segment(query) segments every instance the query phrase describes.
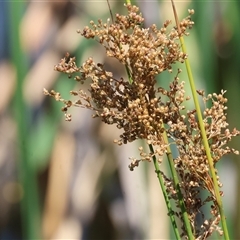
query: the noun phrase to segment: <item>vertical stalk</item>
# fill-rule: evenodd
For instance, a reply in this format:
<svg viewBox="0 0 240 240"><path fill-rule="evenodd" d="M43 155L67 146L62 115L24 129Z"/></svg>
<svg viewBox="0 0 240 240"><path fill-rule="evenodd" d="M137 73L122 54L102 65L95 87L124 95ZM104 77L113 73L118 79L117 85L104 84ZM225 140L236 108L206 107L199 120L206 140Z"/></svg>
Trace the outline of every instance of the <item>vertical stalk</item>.
<svg viewBox="0 0 240 240"><path fill-rule="evenodd" d="M181 238L180 234L179 233L177 225L174 217L172 207L167 193L166 188L164 184L163 178L160 171L159 165L158 163L155 155L153 155L153 161L156 172L159 182L160 186L162 190L165 201L168 211L168 212L173 229L177 240L180 240ZM150 143L149 148L152 154L153 152L154 154L154 150L152 145Z"/></svg>
<svg viewBox="0 0 240 240"><path fill-rule="evenodd" d="M200 129L203 141L203 144L205 149L209 167L211 175L213 180L215 197L217 202L221 218L222 225L225 239L229 240L228 227L227 229L226 219L223 208L223 206L220 194L219 189L218 183L216 175L209 145L207 138L203 120L199 102L198 99L195 84L192 73L189 60L187 59L186 58L185 63L186 67L190 85L193 97L196 110L199 122ZM183 53L187 54L186 46L184 42L184 39L181 35L177 14L173 0L171 0L174 13L175 19L177 26L180 40L182 48Z"/></svg>
<svg viewBox="0 0 240 240"><path fill-rule="evenodd" d="M221 218L222 225L224 233L225 240L229 240L228 228L227 227L226 219L223 208L222 200L220 194L218 183L212 158L210 149L206 134L201 111L196 92L196 89L189 62L187 58L185 61L189 80L196 110L199 122L199 124L203 141L203 144L205 149L209 167L211 175L213 180L215 197L217 202ZM183 52L186 53L186 46L185 46L183 37L180 37L180 41L182 46Z"/></svg>
<svg viewBox="0 0 240 240"><path fill-rule="evenodd" d="M180 208L182 213L184 225L186 230L187 234L189 240L194 240L194 236L193 235L191 226L188 215L185 205L184 200L180 187L180 185L176 169L175 170L174 162L171 151L170 147L168 145L166 154L167 154L169 164L174 183L178 198ZM166 131L165 132L164 130L163 137L165 144L168 144L168 139Z"/></svg>
<svg viewBox="0 0 240 240"><path fill-rule="evenodd" d="M186 209L182 193L181 192L180 186L178 178L176 169L175 169L171 151L170 147L168 145L167 150L167 156L171 172L173 179L174 184L177 192L180 208L183 215L183 219L186 230L188 237L188 239L193 240L194 240L194 236L193 235L191 226ZM153 161L154 165L164 197L167 208L170 215L170 219L174 230L175 235L177 239L181 239L174 217L172 214L172 209L164 183L160 171L158 163L155 156L153 156ZM127 75L128 73L129 83L132 84L133 80L130 73L129 69L126 67ZM163 136L164 141L167 145L168 143L168 138L166 132L167 131L164 131ZM150 150L153 154L154 151L153 146L149 145ZM126 4L131 4L131 0L126 0Z"/></svg>
<svg viewBox="0 0 240 240"><path fill-rule="evenodd" d="M31 167L30 160L29 150L28 145L28 120L27 107L24 101L23 94L23 83L27 70L26 57L22 51L20 44L19 28L19 24L21 20L23 11L25 6L25 2L17 2L9 1L10 11L10 26L11 51L12 61L15 66L17 74L16 90L15 95L14 104L14 108L15 118L17 123L18 137L18 143L19 151L18 153L19 159L18 163L19 167L19 175L21 183L23 187L23 198L21 202L21 212L23 232L23 239L39 239L40 237L39 233L40 225L40 213L39 209L37 189L36 174L35 170Z"/></svg>

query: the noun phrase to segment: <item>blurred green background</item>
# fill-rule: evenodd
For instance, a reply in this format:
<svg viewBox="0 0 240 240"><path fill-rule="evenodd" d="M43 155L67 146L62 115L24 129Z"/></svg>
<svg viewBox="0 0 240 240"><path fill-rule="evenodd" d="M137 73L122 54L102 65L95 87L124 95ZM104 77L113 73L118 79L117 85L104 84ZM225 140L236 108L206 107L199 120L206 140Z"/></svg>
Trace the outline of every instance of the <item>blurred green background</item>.
<svg viewBox="0 0 240 240"><path fill-rule="evenodd" d="M0 1L0 161L0 239L169 239L171 230L155 173L151 164L143 163L133 172L128 171L129 157L138 157L139 142L120 147L114 145L112 140L118 137L119 133L114 127L104 125L98 120L91 118L91 112L84 109L72 109L73 121L66 124L59 103L43 95L43 88L59 90L66 99L69 95L69 91L77 87L73 80L69 80L65 75L55 72L53 68L67 52L77 57L79 64L88 57L93 57L96 61L103 62L119 77L125 75L116 62L105 58L104 51L95 41L84 40L75 30L83 28L92 19L102 18L105 22L110 16L106 1ZM195 25L186 42L197 88L205 89L205 93L220 92L222 88L227 90L228 104L228 119L231 129L235 127L240 129L240 113L239 109L240 97L240 1L175 1L180 18L187 16L187 9L192 7L195 11L193 18ZM219 171L223 185L224 196L223 200L229 226L231 239L240 239L240 215L239 200L240 170L239 157L230 155L219 163ZM136 1L146 20L146 27L153 23L160 27L166 19L173 19L170 1ZM113 12L124 13L123 1L109 1ZM171 79L166 73L160 76L159 84L167 84ZM239 137L232 140L231 146L240 150Z"/></svg>

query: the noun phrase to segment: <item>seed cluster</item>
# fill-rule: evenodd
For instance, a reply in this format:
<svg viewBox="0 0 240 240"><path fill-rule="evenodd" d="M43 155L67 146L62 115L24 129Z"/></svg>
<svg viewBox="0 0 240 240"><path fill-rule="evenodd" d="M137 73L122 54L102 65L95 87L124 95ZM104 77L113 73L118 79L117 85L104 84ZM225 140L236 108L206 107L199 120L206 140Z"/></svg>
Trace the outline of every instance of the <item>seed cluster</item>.
<svg viewBox="0 0 240 240"><path fill-rule="evenodd" d="M167 130L169 138L172 138L177 147L179 155L175 160L175 165L181 180L181 188L184 193L185 203L188 210L189 218L196 229L195 236L211 235L213 231L217 230L221 235L222 231L218 226L220 219L214 191L213 181L209 174L209 169L205 149L203 145L200 128L196 117L195 110L187 112L186 116L178 116L178 120L175 122L168 122L169 129ZM228 101L224 96L225 91L223 91L219 94L208 95L207 97L203 97L204 102L211 101L211 107L204 110L204 123L214 165L225 155L230 153L239 154L237 150L226 146L233 136L237 136L240 132L234 128L232 132L227 128L228 124L226 121L226 111L227 107L224 104ZM197 216L200 212L200 209L208 202L213 202L211 209L211 213L213 217L203 224L201 228L197 228L198 223L196 222ZM205 189L209 196L204 200L201 197L200 192ZM219 188L223 186L217 175ZM171 180L168 185L173 187ZM173 192L173 199L176 194L177 193ZM204 215L202 215L202 219L204 219ZM198 238L202 240L206 238Z"/></svg>
<svg viewBox="0 0 240 240"><path fill-rule="evenodd" d="M116 18L115 22L111 24L109 19L107 23L103 23L100 19L96 25L92 20L90 23L92 28L85 27L82 32L78 31L86 38L94 38L105 47L107 56L116 58L129 69L133 81L145 81L150 77L158 74L165 70L171 71L173 63L180 61L183 62L186 57L180 50L179 44L176 40L180 38L177 30L173 29L169 32L167 32L167 28L171 22L170 21L166 21L161 29L157 29L157 27L154 23L150 28L146 29L142 27L144 19L138 12L139 10L137 6L127 5L128 12L127 16L116 14ZM180 23L182 34L186 34L187 29L191 28L193 24L189 16Z"/></svg>
<svg viewBox="0 0 240 240"><path fill-rule="evenodd" d="M71 91L70 94L76 97L76 101L66 100L61 97L60 93L44 89L44 93L64 103L62 110L65 114L66 120L71 121L71 116L67 110L73 106L87 108L94 111L93 117L100 117L105 124L114 124L118 128L122 130L122 134L114 142L120 145L139 139L145 140L147 144L151 144L155 150L151 153L144 152L143 147L139 147L140 159L133 158L129 167L132 171L142 160L151 161L154 155L160 163L169 146L178 148L178 157L174 160L176 169L181 180L181 188L189 217L197 239L204 239L216 231L222 234L221 230L218 226L220 220L212 180L209 174L209 168L195 109L186 111L184 103L191 99L185 95L184 82L179 80L180 68L176 76L167 89L156 86L156 76L165 70L172 72L172 65L177 62L183 62L187 57L181 50L178 42L179 36L176 28L168 30L171 21L166 21L159 30L154 24L148 29L143 28L144 19L136 6L126 5L128 12L127 16L116 14L116 20L111 24L109 19L106 24L99 20L97 24L90 22L91 27L86 27L78 33L88 39L94 38L105 47L107 56L115 58L127 68L129 80L122 78L118 79L114 78L113 74L105 69L103 64L95 63L92 58L87 59L79 68L75 63L75 59L67 55L55 66L55 70L73 75L75 80L81 83L90 80L89 92L80 91ZM214 165L225 155L229 153L239 154L236 150L226 146L233 136L237 136L240 132L235 129L230 132L226 118L226 104L227 100L224 96L224 90L219 94L204 96L204 91L197 91L204 103L211 102L211 108L205 107L203 114L205 127ZM205 220L200 227L196 220L198 214L202 213L201 208L208 202L212 202L211 212L212 218ZM180 34L188 35L188 29L192 28L191 14L193 14L193 10L189 10L190 15L180 22ZM162 172L169 195L173 201L177 199L173 181ZM201 200L200 191L205 190L209 193L205 200ZM166 143L162 137L165 130L171 143ZM183 227L183 236L187 233ZM176 210L175 215L181 217ZM219 186L223 185L219 182Z"/></svg>

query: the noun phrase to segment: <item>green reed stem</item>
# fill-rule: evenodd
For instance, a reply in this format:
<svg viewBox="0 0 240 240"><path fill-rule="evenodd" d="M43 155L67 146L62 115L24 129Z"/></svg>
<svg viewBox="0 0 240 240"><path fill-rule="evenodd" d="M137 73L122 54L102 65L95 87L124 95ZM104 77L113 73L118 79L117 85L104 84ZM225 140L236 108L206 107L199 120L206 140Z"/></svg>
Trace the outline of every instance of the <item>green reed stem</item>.
<svg viewBox="0 0 240 240"><path fill-rule="evenodd" d="M213 182L216 201L218 205L219 211L221 218L222 226L224 234L225 240L229 240L228 228L227 227L226 219L223 208L222 200L220 195L218 183L212 158L210 149L205 129L199 102L198 99L194 80L191 69L189 60L187 59L186 58L185 63L186 67L190 85L193 97L199 123L201 133L203 141L203 144L205 149L209 167ZM181 44L183 53L187 54L186 46L184 42L184 38L181 35L177 14L173 0L171 0L174 13L175 19L177 26Z"/></svg>
<svg viewBox="0 0 240 240"><path fill-rule="evenodd" d="M171 205L170 200L168 196L168 194L165 187L163 178L155 155L152 156L155 169L159 182L160 185L162 190L165 201L168 211L168 212L173 229L174 233L175 233L176 239L180 240L181 238L180 234L178 230L176 222L174 216L174 212ZM149 148L152 154L154 153L154 150L152 145L150 143Z"/></svg>
<svg viewBox="0 0 240 240"><path fill-rule="evenodd" d="M125 65L125 67L128 77L129 83L132 84L133 82L133 81L132 77L131 72L127 65ZM112 20L112 23L114 21L113 16L110 5L109 0L107 0L107 2L109 9ZM131 4L131 1L130 0L126 0L126 4ZM122 48L121 44L120 43L119 48Z"/></svg>
<svg viewBox="0 0 240 240"><path fill-rule="evenodd" d="M165 130L163 133L163 137L165 144L168 144L166 155L167 155L171 173L173 178L174 186L175 184L175 189L177 193L179 204L182 213L183 219L183 220L188 237L189 240L194 240L194 236L193 235L191 226L186 208L181 190L177 172L174 165L174 161L172 156L171 149L170 150L167 134Z"/></svg>
<svg viewBox="0 0 240 240"><path fill-rule="evenodd" d="M130 85L131 83L132 85L133 81L130 69L125 65L125 67L128 77ZM126 4L131 4L131 0L126 0L126 2L125 0Z"/></svg>
<svg viewBox="0 0 240 240"><path fill-rule="evenodd" d="M171 150L169 146L167 148L167 155L171 171L173 178L174 183L177 193L179 201L180 208L182 212L184 222L188 237L190 240L194 240L191 227L186 209L184 202L183 195L182 195L176 170L174 166L174 162L172 156ZM175 235L177 239L181 239L177 226L173 213L173 212L169 198L166 190L162 176L160 170L159 165L156 159L155 155L152 156L154 165L164 197L165 201L169 214L170 218L174 231ZM128 73L129 83L132 84L133 80L129 70L126 66L127 75ZM168 140L166 132L164 130L163 136L165 143L168 144ZM152 145L150 143L149 147L151 152L154 153L154 150ZM131 4L131 0L126 0L126 4Z"/></svg>
<svg viewBox="0 0 240 240"><path fill-rule="evenodd" d="M190 64L188 59L186 59L185 62L186 67L193 97L196 110L200 128L203 141L203 144L205 149L209 167L210 171L213 181L215 196L218 206L221 218L222 226L224 232L224 236L226 240L229 240L228 228L227 227L226 218L224 212L222 201L220 194L219 188L214 166L213 161L211 154L211 152L206 134L206 133L203 120L199 102L198 99L195 85L193 77L191 70ZM182 47L183 52L186 53L186 48L183 37L180 37L180 40Z"/></svg>

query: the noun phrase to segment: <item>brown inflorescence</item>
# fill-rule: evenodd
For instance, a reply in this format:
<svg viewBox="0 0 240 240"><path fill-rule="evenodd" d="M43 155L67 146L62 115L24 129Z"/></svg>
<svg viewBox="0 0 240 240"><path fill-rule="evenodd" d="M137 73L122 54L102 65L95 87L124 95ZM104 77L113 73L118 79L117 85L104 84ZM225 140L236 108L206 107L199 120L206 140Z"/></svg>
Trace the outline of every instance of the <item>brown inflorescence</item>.
<svg viewBox="0 0 240 240"><path fill-rule="evenodd" d="M122 78L118 79L114 78L113 73L106 70L103 64L97 63L91 58L87 59L79 68L75 62L75 58L71 58L68 54L55 66L55 70L73 75L75 80L82 83L90 79L89 93L81 89L77 91L71 91L70 94L77 97L76 101L66 100L61 97L60 93L44 89L44 93L64 103L62 110L65 114L67 122L71 120L71 115L67 112L70 107L75 106L90 109L94 111L93 117L99 117L104 123L116 125L122 132L118 139L113 141L119 145L134 141L141 138L153 146L154 152L144 152L143 147L139 147L140 159L133 158L129 167L132 171L142 160L151 161L154 155L160 164L168 146L175 146L178 151L178 156L174 160L176 169L181 180L180 186L184 196L184 200L191 223L195 233L196 239L204 239L217 230L221 234L221 230L218 226L220 221L212 180L209 174L209 168L195 109L186 111L184 103L191 99L185 94L184 83L179 80L180 69L168 88L158 87L156 83L156 76L164 71L172 71L172 65L177 62L183 63L187 56L181 50L179 43L179 36L176 28L168 29L171 21L166 21L160 29L153 25L147 29L143 27L144 19L136 6L126 5L128 12L126 16L117 14L113 24L109 20L104 24L101 19L96 23L90 22L91 27L85 27L82 31L78 31L84 37L88 39L96 39L106 50L107 56L115 58L127 68L131 80ZM227 100L224 96L225 91L205 97L203 90L197 90L205 105L208 100L212 103L210 108L205 107L203 114L206 132L213 159L214 165L225 155L231 153L238 154L238 151L227 146L232 137L239 135L239 130L229 131L226 119L226 104ZM200 227L196 221L197 214L202 213L201 208L208 202L212 202L212 218L205 220ZM193 10L189 10L189 16L180 22L181 34L188 35L188 29L192 28L193 24L191 17ZM172 179L163 174L168 193L171 199L177 199L176 193ZM200 190L205 190L209 193L205 200L200 197ZM171 139L170 144L163 141L163 131L166 131L168 138ZM179 216L177 210L175 215ZM219 187L223 185L219 182ZM185 231L183 228L183 236Z"/></svg>

